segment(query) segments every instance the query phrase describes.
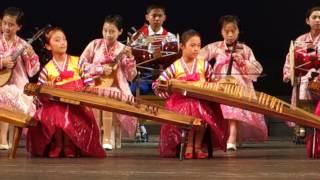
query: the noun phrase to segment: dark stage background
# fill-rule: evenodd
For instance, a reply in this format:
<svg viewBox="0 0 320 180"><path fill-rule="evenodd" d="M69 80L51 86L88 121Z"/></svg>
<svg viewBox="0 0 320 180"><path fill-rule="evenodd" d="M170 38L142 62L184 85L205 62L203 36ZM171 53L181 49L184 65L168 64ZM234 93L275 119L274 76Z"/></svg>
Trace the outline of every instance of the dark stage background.
<svg viewBox="0 0 320 180"><path fill-rule="evenodd" d="M201 0L175 1L164 0L160 2L166 7L167 20L164 25L169 31L180 34L186 29L193 28L199 31L202 35L203 45L220 39L220 35L217 22L220 16L228 14L232 14L237 15L240 19L241 28L240 41L244 42L252 48L256 58L260 61L264 68L265 77L261 77L255 85L257 90L262 91L278 96L289 95L291 88L289 84L282 83L282 68L289 45L290 40L294 39L301 34L308 31L305 21L305 11L310 7L316 5L320 6L320 2L315 0L290 0L271 0L267 1L239 0L229 0L219 1ZM7 0L1 0L0 5L0 11L9 6L16 6L21 8L25 11L26 17L26 21L23 29L20 34L24 38L30 37L35 27L40 27L48 23L62 27L66 32L69 43L69 54L80 55L82 51L89 42L95 38L101 37L101 28L105 15L116 13L122 15L126 21L126 26L125 33L120 39L125 40L127 32L131 26L138 28L145 22L145 10L150 1L142 0L127 1L121 0L90 1L46 0L42 1L22 0L11 1Z"/></svg>

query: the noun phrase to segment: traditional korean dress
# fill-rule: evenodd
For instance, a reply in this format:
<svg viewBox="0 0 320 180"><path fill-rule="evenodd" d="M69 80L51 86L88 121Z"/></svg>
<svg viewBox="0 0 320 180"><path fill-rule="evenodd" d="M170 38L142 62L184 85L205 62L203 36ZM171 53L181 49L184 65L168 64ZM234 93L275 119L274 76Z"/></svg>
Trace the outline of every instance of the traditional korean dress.
<svg viewBox="0 0 320 180"><path fill-rule="evenodd" d="M237 120L239 122L238 127L238 141L242 142L245 141L263 141L267 140L267 129L265 121L264 116L260 114L242 109L224 105L221 105L223 115L225 119ZM235 50L242 55L242 61L238 63L239 62L234 61L231 74L238 82L242 86L252 89L254 89L253 83L261 73L263 69L259 62L255 58L251 48L241 43L236 46L240 48ZM231 55L228 51L225 41L219 41L210 44L201 49L199 56L204 58L207 60L215 59L215 63L212 72L216 80L219 80L225 77L228 67Z"/></svg>
<svg viewBox="0 0 320 180"><path fill-rule="evenodd" d="M96 84L95 79L103 78L103 65L105 64L114 63L115 59L121 52L125 47L125 45L119 42L116 42L114 47L113 47L108 50L104 39L97 39L90 42L83 52L80 58L84 65L85 76L85 82L99 88L108 88L109 90L116 91L120 92L126 95L132 95L129 86L128 81L132 81L135 77L137 73L135 60L125 57L120 60L120 64L116 71L114 75L114 82L112 86L107 86L103 84ZM114 121L120 121L120 124L124 133L130 137L133 137L135 134L137 118L130 116L120 114L116 114Z"/></svg>
<svg viewBox="0 0 320 180"><path fill-rule="evenodd" d="M23 112L32 116L35 111L35 106L33 103L33 97L25 95L23 91L25 84L29 82L28 77L32 77L39 71L40 65L38 56L35 54L31 57L24 53L17 57L15 66L13 69L12 75L8 83L2 87L0 87L0 107ZM11 55L20 50L27 42L20 38L21 37L16 36L14 41L10 47L2 34L0 32L0 71L4 69L2 61L4 57Z"/></svg>
<svg viewBox="0 0 320 180"><path fill-rule="evenodd" d="M52 139L58 128L62 129L63 133L67 135L75 146L80 150L80 155L94 157L105 157L105 152L100 143L100 132L96 123L93 112L89 107L79 106L50 101L46 99L42 99L42 106L37 111L33 117L38 121L39 121L38 126L29 128L27 139L27 149L33 156L46 156L47 151L50 150L50 143L52 143ZM59 66L54 59L47 63L40 74L39 79L39 84L44 84L48 81L52 81L55 83L55 87L71 91L80 91L84 86L83 80L81 78L81 73L79 61L79 58L74 56L66 56L66 58L63 67Z"/></svg>
<svg viewBox="0 0 320 180"><path fill-rule="evenodd" d="M225 150L226 146L226 141L228 137L228 121L224 120L222 114L221 109L219 104L215 103L208 102L194 98L186 97L179 94L173 94L169 96L168 93L155 91L155 93L161 97L167 98L165 105L166 109L174 111L181 114L193 116L199 118L207 124L209 128L210 134L211 143L214 148ZM201 59L195 59L194 62L193 67L190 71L182 58L177 60L162 73L158 79L159 80L164 80L177 79L181 80L192 81L195 83L204 83L205 81L210 79L210 75L211 67L207 62ZM181 142L181 131L178 127L168 124L164 124L161 126L160 137L160 155L164 157L173 157L177 155L178 151L178 147ZM154 84L154 88L158 82L157 80ZM204 142L204 144L208 144L208 142Z"/></svg>

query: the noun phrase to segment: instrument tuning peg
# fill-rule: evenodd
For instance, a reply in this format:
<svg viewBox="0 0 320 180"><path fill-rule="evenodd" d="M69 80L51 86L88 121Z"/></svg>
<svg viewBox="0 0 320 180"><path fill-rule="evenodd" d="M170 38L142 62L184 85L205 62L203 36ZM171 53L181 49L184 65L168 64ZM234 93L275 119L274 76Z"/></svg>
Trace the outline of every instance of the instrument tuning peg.
<svg viewBox="0 0 320 180"><path fill-rule="evenodd" d="M138 30L136 28L132 26L131 29L135 32Z"/></svg>

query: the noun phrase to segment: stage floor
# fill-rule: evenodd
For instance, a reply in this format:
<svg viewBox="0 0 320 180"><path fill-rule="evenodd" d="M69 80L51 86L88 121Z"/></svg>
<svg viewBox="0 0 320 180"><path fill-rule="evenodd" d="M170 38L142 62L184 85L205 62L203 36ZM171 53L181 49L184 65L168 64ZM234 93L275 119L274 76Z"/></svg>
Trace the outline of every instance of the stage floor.
<svg viewBox="0 0 320 180"><path fill-rule="evenodd" d="M24 147L19 148L15 159L11 160L7 159L7 151L0 151L0 180L14 180L18 179L33 180L44 179L49 180L53 179L66 180L84 180L115 179L119 180L126 179L141 180L145 179L152 180L162 180L167 179L184 180L191 179L195 180L210 179L320 179L320 160L316 160L307 158L304 145L297 145L293 143L288 139L274 139L262 144L245 144L234 152L229 152L215 151L213 159L197 160L181 160L173 158L160 158L158 155L157 142L145 143L123 143L123 149L115 151L108 151L108 157L103 159L89 158L81 158L73 159L61 158L57 159L41 158L31 158L26 151Z"/></svg>

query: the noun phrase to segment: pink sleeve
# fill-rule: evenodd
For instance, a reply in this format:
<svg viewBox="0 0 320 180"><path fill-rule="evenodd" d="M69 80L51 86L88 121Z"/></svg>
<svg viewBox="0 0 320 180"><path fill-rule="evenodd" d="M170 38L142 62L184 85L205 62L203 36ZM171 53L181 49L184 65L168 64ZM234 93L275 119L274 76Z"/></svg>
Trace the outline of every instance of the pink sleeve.
<svg viewBox="0 0 320 180"><path fill-rule="evenodd" d="M24 64L27 71L29 77L31 77L35 75L40 69L40 65L39 58L37 54L35 54L32 56L26 55L28 54L23 54L22 56L22 60L23 59L25 63Z"/></svg>
<svg viewBox="0 0 320 180"><path fill-rule="evenodd" d="M290 74L289 69L290 67L288 55L286 57L285 63L283 67L283 81L285 81L290 78Z"/></svg>
<svg viewBox="0 0 320 180"><path fill-rule="evenodd" d="M87 45L87 46L81 55L79 64L82 74L83 75L81 75L84 80L84 82L90 84L93 80L93 79L102 75L103 73L103 65L100 64L102 63L95 63L93 62L95 50L96 42L98 41L94 40Z"/></svg>
<svg viewBox="0 0 320 180"><path fill-rule="evenodd" d="M90 63L90 65L93 61L93 54L94 56L93 52L94 54L95 41L91 41L87 46L83 52L80 57L80 60L84 62L85 63Z"/></svg>
<svg viewBox="0 0 320 180"><path fill-rule="evenodd" d="M212 81L213 79L213 75L212 77L213 72L212 74L212 68L208 61L205 61L204 65L205 67L205 76L207 81Z"/></svg>
<svg viewBox="0 0 320 180"><path fill-rule="evenodd" d="M124 57L124 58L121 62L121 67L127 80L130 81L132 81L136 76L137 75L136 62L134 58L135 57L130 58Z"/></svg>
<svg viewBox="0 0 320 180"><path fill-rule="evenodd" d="M214 58L215 58L216 54L216 51L217 49L214 43L207 45L201 49L199 54L199 58L201 58L207 61L209 61Z"/></svg>
<svg viewBox="0 0 320 180"><path fill-rule="evenodd" d="M242 61L238 64L243 74L247 74L246 76L247 78L253 80L251 81L256 81L258 77L259 77L263 70L263 68L261 64L257 61L251 49L252 48L246 47L244 49L244 57L243 61Z"/></svg>

